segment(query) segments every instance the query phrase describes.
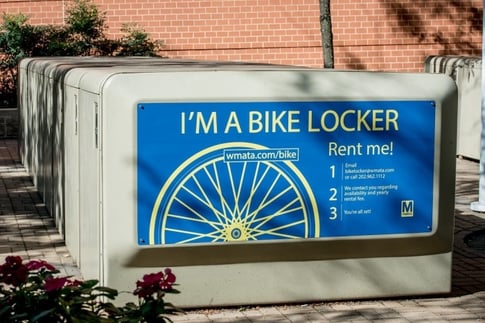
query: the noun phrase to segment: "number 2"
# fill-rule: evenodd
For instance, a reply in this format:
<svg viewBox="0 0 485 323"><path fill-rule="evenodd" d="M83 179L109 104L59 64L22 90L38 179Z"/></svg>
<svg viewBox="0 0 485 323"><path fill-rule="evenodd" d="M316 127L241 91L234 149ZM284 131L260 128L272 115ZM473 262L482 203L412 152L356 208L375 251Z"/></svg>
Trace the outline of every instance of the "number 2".
<svg viewBox="0 0 485 323"><path fill-rule="evenodd" d="M330 192L332 193L329 199L329 201L337 201L337 189L335 188L330 188Z"/></svg>

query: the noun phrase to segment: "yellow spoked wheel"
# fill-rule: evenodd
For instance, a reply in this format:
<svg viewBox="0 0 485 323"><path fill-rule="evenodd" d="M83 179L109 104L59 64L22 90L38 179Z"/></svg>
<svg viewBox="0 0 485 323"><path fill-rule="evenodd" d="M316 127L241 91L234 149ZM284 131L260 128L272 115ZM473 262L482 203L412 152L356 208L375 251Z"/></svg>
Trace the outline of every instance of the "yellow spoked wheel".
<svg viewBox="0 0 485 323"><path fill-rule="evenodd" d="M291 161L272 161L258 160L231 162L224 160L224 151L228 149L267 149L263 146L244 142L218 144L203 150L189 158L176 169L163 186L153 207L150 223L150 244L175 244L284 239L319 237L319 218L315 198L306 180Z"/></svg>

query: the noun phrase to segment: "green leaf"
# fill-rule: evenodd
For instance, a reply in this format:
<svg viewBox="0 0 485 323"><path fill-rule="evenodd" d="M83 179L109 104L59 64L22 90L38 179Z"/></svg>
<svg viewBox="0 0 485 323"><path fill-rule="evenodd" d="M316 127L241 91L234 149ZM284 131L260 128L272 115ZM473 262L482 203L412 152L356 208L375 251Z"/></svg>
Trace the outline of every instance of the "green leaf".
<svg viewBox="0 0 485 323"><path fill-rule="evenodd" d="M101 286L99 286L94 289L97 291L98 291L112 294L116 296L118 295L118 291L115 289L107 287Z"/></svg>
<svg viewBox="0 0 485 323"><path fill-rule="evenodd" d="M31 321L32 322L36 322L49 315L55 311L55 308L50 308L52 309L45 310L41 312L37 315L32 318Z"/></svg>

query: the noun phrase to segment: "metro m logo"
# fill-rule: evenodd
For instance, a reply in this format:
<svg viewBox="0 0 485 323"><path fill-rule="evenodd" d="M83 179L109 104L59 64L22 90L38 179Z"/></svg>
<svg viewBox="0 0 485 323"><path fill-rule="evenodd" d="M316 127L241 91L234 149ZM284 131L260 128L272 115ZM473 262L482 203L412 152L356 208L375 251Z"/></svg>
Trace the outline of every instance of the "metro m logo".
<svg viewBox="0 0 485 323"><path fill-rule="evenodd" d="M414 213L414 200L402 200L401 203L401 217L413 217Z"/></svg>

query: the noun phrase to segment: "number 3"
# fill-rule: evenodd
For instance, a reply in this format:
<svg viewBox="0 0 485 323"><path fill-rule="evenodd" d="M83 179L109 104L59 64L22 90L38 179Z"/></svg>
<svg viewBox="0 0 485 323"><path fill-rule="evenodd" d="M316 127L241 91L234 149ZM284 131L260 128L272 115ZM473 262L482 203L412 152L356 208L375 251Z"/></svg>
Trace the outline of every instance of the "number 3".
<svg viewBox="0 0 485 323"><path fill-rule="evenodd" d="M330 211L331 215L329 218L331 220L336 220L338 215L337 212L337 208L335 207L330 207Z"/></svg>

